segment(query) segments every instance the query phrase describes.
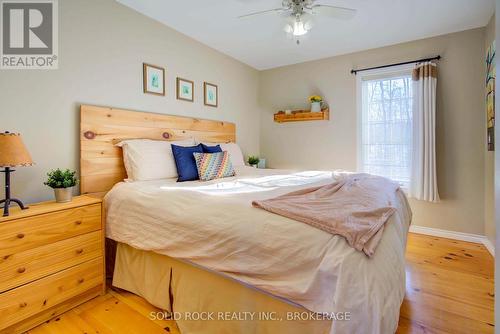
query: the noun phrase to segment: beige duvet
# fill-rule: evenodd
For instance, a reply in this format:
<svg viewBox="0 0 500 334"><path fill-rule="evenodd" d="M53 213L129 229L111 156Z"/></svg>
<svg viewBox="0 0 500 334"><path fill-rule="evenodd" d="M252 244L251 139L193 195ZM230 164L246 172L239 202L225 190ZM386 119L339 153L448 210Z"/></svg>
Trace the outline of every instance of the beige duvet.
<svg viewBox="0 0 500 334"><path fill-rule="evenodd" d="M405 287L404 254L411 213L403 192L398 192L395 213L386 224L382 238L373 257L369 258L348 245L344 238L333 235L308 225L252 207L251 200L263 200L308 187L332 183L332 173L322 172L293 173L276 170L258 170L246 167L237 170L238 176L204 183L198 181L179 183L169 180L117 184L105 198L107 213L107 237L143 250L150 250L199 265L250 285L316 312L350 312L350 321L336 322L332 328L332 334L355 333L393 333L397 327L400 306L404 296Z"/></svg>

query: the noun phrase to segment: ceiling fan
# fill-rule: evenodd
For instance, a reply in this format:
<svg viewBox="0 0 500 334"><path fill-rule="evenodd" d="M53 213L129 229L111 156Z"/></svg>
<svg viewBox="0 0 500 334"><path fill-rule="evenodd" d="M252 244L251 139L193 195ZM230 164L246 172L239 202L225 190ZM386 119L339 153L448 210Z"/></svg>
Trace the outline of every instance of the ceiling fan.
<svg viewBox="0 0 500 334"><path fill-rule="evenodd" d="M289 19L284 28L285 32L286 32L296 39L297 44L300 44L299 37L305 35L312 27L312 15L319 15L336 18L349 19L355 15L356 11L355 9L348 8L324 4L317 4L315 0L282 0L282 7L259 11L239 16L240 19L247 18L270 13L278 13L283 15Z"/></svg>

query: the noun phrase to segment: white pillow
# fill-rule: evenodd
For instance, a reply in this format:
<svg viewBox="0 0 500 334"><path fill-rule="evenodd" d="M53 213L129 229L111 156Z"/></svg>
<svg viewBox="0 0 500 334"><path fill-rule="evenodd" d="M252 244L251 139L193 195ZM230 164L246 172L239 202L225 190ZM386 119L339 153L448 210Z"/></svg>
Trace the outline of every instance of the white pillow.
<svg viewBox="0 0 500 334"><path fill-rule="evenodd" d="M241 149L238 144L234 143L213 143L203 142L204 145L211 146L220 145L222 151L227 151L229 154L230 159L233 166L245 166L245 164L243 156Z"/></svg>
<svg viewBox="0 0 500 334"><path fill-rule="evenodd" d="M193 139L178 141L161 141L145 139L135 139L131 140L125 140L115 145L123 148L124 163L127 173L129 181L143 181L178 177L177 170L171 147L171 144L182 146L193 146L195 144Z"/></svg>

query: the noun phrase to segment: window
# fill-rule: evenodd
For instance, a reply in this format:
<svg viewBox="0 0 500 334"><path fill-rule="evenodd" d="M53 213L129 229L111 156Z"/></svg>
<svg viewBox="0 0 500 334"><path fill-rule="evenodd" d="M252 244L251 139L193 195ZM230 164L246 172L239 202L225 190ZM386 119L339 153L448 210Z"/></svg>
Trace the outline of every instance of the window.
<svg viewBox="0 0 500 334"><path fill-rule="evenodd" d="M359 149L359 169L364 172L386 177L398 182L405 189L409 188L411 173L412 141L412 103L412 84L411 69L395 72L387 72L371 73L358 78L358 87L361 101L357 101L361 107Z"/></svg>

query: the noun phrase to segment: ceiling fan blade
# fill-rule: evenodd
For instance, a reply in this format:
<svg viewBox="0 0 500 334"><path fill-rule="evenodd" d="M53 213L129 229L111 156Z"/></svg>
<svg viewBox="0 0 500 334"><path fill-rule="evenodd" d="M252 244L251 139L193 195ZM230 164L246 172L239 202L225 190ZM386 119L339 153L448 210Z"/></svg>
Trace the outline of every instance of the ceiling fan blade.
<svg viewBox="0 0 500 334"><path fill-rule="evenodd" d="M274 12L280 12L286 10L283 8L276 8L274 9L273 9L261 11L251 13L239 16L236 18L246 18L263 14L266 14Z"/></svg>
<svg viewBox="0 0 500 334"><path fill-rule="evenodd" d="M357 11L355 9L336 6L320 4L316 4L310 7L314 14L315 13L339 19L352 19L355 15Z"/></svg>

